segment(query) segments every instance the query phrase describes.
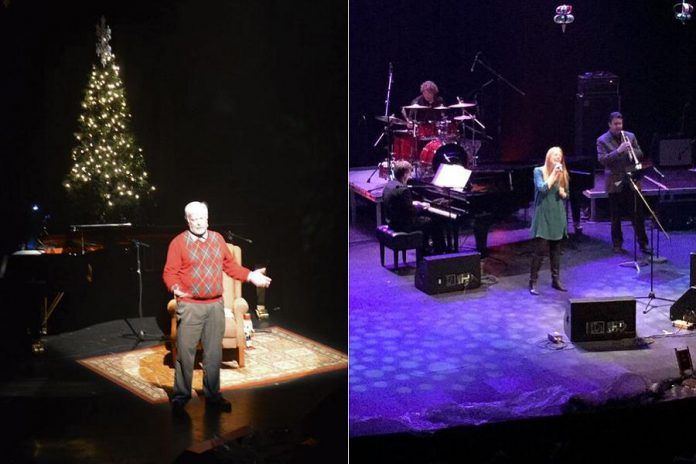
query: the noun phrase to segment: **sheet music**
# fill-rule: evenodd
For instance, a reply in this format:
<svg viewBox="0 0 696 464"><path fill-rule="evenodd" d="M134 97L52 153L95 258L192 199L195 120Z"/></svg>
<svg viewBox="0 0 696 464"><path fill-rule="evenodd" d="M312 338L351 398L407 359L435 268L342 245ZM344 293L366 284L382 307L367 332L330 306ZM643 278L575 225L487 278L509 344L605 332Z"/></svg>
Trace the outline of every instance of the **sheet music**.
<svg viewBox="0 0 696 464"><path fill-rule="evenodd" d="M438 168L438 170L433 179L432 184L439 187L456 189L459 190L463 190L470 178L472 171L467 169L460 165L456 164L441 164Z"/></svg>

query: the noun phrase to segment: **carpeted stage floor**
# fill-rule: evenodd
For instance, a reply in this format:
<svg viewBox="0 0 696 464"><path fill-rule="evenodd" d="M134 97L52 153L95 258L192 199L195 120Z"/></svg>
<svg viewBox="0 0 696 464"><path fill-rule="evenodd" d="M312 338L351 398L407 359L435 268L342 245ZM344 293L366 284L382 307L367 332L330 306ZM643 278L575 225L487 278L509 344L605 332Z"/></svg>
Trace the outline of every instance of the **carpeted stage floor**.
<svg viewBox="0 0 696 464"><path fill-rule="evenodd" d="M77 362L86 358L102 359L111 353L156 350L160 342L155 340L138 344L125 320L118 320L94 325L81 330L46 336L46 353L38 356L22 356L15 347L7 347L3 352L12 354L5 364L0 377L0 410L3 432L0 436L0 460L4 463L135 463L326 462L347 462L347 373L345 355L292 333L292 342L306 345L287 347L300 360L330 357L344 365L340 369L321 373L304 370L305 377L293 379L292 366L285 372L287 378L269 379L261 385L229 389L222 393L234 406L231 414L207 412L201 398L194 398L187 406L188 416L180 418L172 416L169 404L149 402ZM143 318L143 328L152 339L162 337L154 318ZM140 329L139 320L133 319L134 326ZM268 333L259 333L260 337L269 338ZM289 356L285 361L293 365Z"/></svg>
<svg viewBox="0 0 696 464"><path fill-rule="evenodd" d="M374 212L364 209L351 227L349 248L350 360L349 384L351 455L359 459L379 453L390 462L521 462L522 457L538 462L588 462L600 460L592 451L602 440L618 450L603 457L640 456L650 445L670 461L685 453L693 458L696 448L689 440L681 440L680 418L690 424L695 408L696 390L672 381L680 376L674 349L686 347L696 353L696 333L673 328L669 317L670 301L655 300L647 307L651 283L650 266L625 267L620 264L633 260L633 233L629 222L624 222L625 255L612 255L609 222L585 223L583 235L572 236L564 245L562 280L571 291L564 293L551 289L548 256L540 274L541 297L531 296L527 290L531 243L523 214L499 226L489 235L490 256L483 260L484 285L477 289L430 296L414 288L415 253L408 253L409 267L399 273L379 266L379 246L374 238ZM590 298L613 296L637 297L636 312L637 338L572 345L564 332L564 315L570 298ZM660 238L660 256L666 260L653 265L653 289L657 297L675 300L689 288L689 254L696 249L696 231L668 231L671 239ZM547 341L548 332L561 332L566 343L558 346ZM461 237L460 251L473 250L473 237ZM391 267L391 254L387 254L387 265Z"/></svg>

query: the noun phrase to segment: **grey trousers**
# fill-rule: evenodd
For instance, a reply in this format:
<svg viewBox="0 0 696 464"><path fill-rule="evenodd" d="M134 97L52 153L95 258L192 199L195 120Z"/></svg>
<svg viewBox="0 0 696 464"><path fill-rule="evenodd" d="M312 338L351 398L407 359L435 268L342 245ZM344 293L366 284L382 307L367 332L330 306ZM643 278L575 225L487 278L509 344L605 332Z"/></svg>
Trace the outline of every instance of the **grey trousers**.
<svg viewBox="0 0 696 464"><path fill-rule="evenodd" d="M191 397L192 381L197 344L200 339L203 350L203 366L204 372L203 387L206 400L215 400L220 397L220 371L222 359L222 342L225 328L224 305L222 301L216 303L202 304L177 302L177 357L175 367L175 379L173 401L188 401Z"/></svg>

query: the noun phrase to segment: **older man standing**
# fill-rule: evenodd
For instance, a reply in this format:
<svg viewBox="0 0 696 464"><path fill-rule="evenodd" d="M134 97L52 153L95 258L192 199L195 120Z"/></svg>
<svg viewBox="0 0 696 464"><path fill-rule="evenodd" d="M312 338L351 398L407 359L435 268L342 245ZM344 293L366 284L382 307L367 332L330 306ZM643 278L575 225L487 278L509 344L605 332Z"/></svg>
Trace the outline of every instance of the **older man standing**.
<svg viewBox="0 0 696 464"><path fill-rule="evenodd" d="M163 275L166 286L176 296L178 329L174 392L171 402L174 412L181 412L191 397L192 380L197 343L201 341L204 353L203 363L204 373L203 387L207 406L226 412L231 412L231 404L220 394L220 370L222 359L222 342L225 326L222 277L223 272L235 279L251 283L258 287L268 287L272 280L265 275L265 268L252 271L236 263L221 234L208 229L208 209L206 203L192 202L185 206L185 215L189 229L176 236L170 243Z"/></svg>

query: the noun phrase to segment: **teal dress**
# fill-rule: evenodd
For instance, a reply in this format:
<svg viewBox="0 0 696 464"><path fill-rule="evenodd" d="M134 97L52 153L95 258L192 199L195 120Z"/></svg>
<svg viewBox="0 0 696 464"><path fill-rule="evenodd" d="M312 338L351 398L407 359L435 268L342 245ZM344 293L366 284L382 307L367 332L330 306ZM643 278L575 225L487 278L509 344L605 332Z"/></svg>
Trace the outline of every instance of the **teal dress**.
<svg viewBox="0 0 696 464"><path fill-rule="evenodd" d="M535 198L534 202L535 206L531 229L531 236L535 238L539 237L548 240L560 240L567 237L567 217L564 199L560 197L558 184L554 184L553 188L549 188L544 179L543 174L543 167L535 167L534 172Z"/></svg>

